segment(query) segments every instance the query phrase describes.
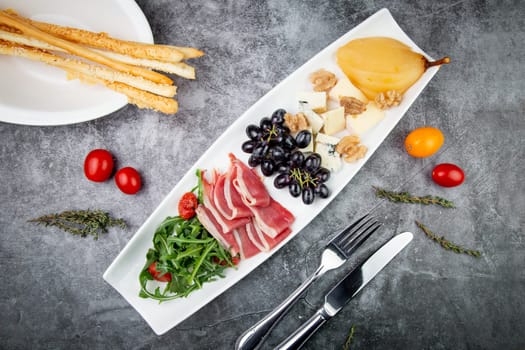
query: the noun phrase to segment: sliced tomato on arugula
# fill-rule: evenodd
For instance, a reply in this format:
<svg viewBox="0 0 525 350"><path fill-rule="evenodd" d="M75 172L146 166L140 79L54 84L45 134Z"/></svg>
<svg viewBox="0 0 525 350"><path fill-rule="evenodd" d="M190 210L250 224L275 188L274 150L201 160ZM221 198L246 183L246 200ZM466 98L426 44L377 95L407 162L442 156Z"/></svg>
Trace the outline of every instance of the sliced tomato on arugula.
<svg viewBox="0 0 525 350"><path fill-rule="evenodd" d="M156 268L157 262L155 261L148 267L148 271L153 278L158 281L163 282L170 282L172 279L171 274L169 273L162 272L157 270L157 266Z"/></svg>

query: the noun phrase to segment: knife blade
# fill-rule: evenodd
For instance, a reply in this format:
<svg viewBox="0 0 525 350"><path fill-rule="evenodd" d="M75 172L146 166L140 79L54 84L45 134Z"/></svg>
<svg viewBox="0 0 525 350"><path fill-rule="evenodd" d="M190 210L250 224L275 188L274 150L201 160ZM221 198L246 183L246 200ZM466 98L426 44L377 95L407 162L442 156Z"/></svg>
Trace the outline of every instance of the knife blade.
<svg viewBox="0 0 525 350"><path fill-rule="evenodd" d="M326 294L324 305L306 322L297 330L275 348L280 350L299 349L322 325L336 314L356 295L397 255L401 251L409 244L413 237L413 233L405 232L395 236L383 245L363 262L343 278L331 291Z"/></svg>

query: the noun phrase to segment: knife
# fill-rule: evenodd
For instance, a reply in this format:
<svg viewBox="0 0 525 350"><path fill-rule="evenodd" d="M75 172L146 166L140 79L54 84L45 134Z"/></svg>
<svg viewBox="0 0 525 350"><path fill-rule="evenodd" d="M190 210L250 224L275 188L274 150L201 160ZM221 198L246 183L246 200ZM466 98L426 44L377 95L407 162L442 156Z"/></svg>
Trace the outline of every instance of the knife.
<svg viewBox="0 0 525 350"><path fill-rule="evenodd" d="M413 234L409 232L405 232L395 236L382 246L360 265L354 269L325 296L325 304L314 315L297 330L275 348L280 350L299 349L322 325L336 314L356 295L412 240Z"/></svg>

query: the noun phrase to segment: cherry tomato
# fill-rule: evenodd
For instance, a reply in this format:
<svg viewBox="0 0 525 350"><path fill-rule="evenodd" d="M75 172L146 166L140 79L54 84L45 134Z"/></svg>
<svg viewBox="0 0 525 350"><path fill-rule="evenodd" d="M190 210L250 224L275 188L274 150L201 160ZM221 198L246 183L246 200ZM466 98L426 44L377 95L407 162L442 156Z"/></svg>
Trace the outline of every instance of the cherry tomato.
<svg viewBox="0 0 525 350"><path fill-rule="evenodd" d="M141 186L141 177L137 170L131 167L126 167L117 171L115 175L115 180L116 184L121 191L126 194L135 194L140 190Z"/></svg>
<svg viewBox="0 0 525 350"><path fill-rule="evenodd" d="M219 258L215 257L213 257L213 262L222 266L226 266L227 262L224 260L220 260ZM235 256L231 258L233 265L238 265L240 261L240 257L239 256Z"/></svg>
<svg viewBox="0 0 525 350"><path fill-rule="evenodd" d="M162 282L169 282L173 279L172 278L170 273L164 273L157 270L156 266L157 262L155 261L148 267L148 271L155 280Z"/></svg>
<svg viewBox="0 0 525 350"><path fill-rule="evenodd" d="M444 136L440 130L436 128L430 127L424 127L415 129L408 134L405 140L405 148L408 154L412 156L417 158L421 158L428 157L434 154L440 149L444 142Z"/></svg>
<svg viewBox="0 0 525 350"><path fill-rule="evenodd" d="M198 205L198 201L196 195L192 192L186 192L181 198L178 204L178 206L179 216L186 220L188 220L195 216L195 209L196 209Z"/></svg>
<svg viewBox="0 0 525 350"><path fill-rule="evenodd" d="M453 164L447 163L443 163L437 165L432 172L432 178L435 183L441 186L446 187L452 187L457 186L463 183L465 177L463 170L459 167Z"/></svg>
<svg viewBox="0 0 525 350"><path fill-rule="evenodd" d="M114 166L114 162L112 154L108 151L103 149L95 149L88 153L85 159L84 164L84 173L87 178L92 181L97 182L102 182L107 180L111 175L113 171Z"/></svg>

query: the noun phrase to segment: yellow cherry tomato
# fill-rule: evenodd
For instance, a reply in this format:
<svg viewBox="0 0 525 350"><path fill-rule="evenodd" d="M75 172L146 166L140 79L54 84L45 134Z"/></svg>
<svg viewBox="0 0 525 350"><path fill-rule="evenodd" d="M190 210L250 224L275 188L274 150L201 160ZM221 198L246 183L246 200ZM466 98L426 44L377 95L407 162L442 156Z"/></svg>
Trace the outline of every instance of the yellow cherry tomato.
<svg viewBox="0 0 525 350"><path fill-rule="evenodd" d="M412 130L407 136L405 140L405 148L408 154L414 157L421 158L428 157L436 153L440 149L444 142L444 135L439 129L431 127L423 127Z"/></svg>

